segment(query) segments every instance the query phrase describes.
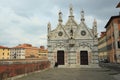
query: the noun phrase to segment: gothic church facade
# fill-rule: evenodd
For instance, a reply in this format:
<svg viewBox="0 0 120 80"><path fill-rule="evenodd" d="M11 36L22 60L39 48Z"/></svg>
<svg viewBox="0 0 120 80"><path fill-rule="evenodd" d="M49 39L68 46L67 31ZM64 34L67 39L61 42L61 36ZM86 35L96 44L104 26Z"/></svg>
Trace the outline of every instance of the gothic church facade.
<svg viewBox="0 0 120 80"><path fill-rule="evenodd" d="M50 21L47 26L48 32L47 38L48 48L48 58L51 63L51 67L54 67L55 63L58 63L58 67L90 67L90 68L97 67L98 65L98 47L97 28L97 24L96 20L93 21L93 25L91 30L85 23L84 13L83 9L80 14L81 14L81 16L80 23L77 23L74 18L73 11L72 5L69 9L69 14L67 22L65 24L61 23L63 22L62 18L62 14L61 10L58 15L59 15L58 22L58 23L57 27L53 30L51 30L51 26Z"/></svg>

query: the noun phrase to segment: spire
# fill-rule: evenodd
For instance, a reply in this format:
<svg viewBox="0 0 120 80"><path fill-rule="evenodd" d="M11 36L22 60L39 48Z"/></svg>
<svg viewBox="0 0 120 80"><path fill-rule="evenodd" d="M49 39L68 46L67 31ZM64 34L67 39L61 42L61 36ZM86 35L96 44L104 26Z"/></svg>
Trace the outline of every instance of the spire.
<svg viewBox="0 0 120 80"><path fill-rule="evenodd" d="M97 26L97 22L96 19L94 19L93 26Z"/></svg>
<svg viewBox="0 0 120 80"><path fill-rule="evenodd" d="M49 21L47 26L50 27L51 27L51 23Z"/></svg>
<svg viewBox="0 0 120 80"><path fill-rule="evenodd" d="M58 20L60 25L62 22L62 12L60 10L59 12L58 16L59 14L59 19Z"/></svg>
<svg viewBox="0 0 120 80"><path fill-rule="evenodd" d="M70 16L71 17L73 17L73 7L71 3L69 8Z"/></svg>
<svg viewBox="0 0 120 80"><path fill-rule="evenodd" d="M47 26L48 28L48 34L51 30L51 23L49 21Z"/></svg>
<svg viewBox="0 0 120 80"><path fill-rule="evenodd" d="M93 33L95 38L97 38L97 23L96 19L94 19L93 24Z"/></svg>
<svg viewBox="0 0 120 80"><path fill-rule="evenodd" d="M81 21L85 21L84 16L84 11L82 9L81 14Z"/></svg>

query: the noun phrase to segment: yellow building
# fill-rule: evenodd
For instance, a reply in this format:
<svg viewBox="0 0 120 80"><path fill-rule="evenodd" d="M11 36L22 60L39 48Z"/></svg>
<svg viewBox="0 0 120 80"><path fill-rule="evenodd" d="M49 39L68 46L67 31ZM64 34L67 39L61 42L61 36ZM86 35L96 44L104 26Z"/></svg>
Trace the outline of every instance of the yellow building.
<svg viewBox="0 0 120 80"><path fill-rule="evenodd" d="M10 59L10 49L8 47L0 46L0 59Z"/></svg>
<svg viewBox="0 0 120 80"><path fill-rule="evenodd" d="M45 46L40 46L39 53L38 54L40 59L48 59L48 50L43 47Z"/></svg>
<svg viewBox="0 0 120 80"><path fill-rule="evenodd" d="M99 56L99 60L103 60L101 61L107 60L108 61L107 49L106 44L107 46L106 37L106 32L101 32L100 38L98 40L98 44Z"/></svg>

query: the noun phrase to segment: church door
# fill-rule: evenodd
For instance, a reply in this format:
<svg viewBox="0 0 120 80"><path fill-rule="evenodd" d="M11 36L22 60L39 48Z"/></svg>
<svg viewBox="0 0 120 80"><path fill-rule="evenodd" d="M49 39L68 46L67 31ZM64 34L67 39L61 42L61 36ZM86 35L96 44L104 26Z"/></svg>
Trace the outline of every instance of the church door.
<svg viewBox="0 0 120 80"><path fill-rule="evenodd" d="M80 64L83 65L88 65L88 51L80 51Z"/></svg>
<svg viewBox="0 0 120 80"><path fill-rule="evenodd" d="M64 65L64 51L63 50L59 50L58 52L57 50L57 61L58 65Z"/></svg>

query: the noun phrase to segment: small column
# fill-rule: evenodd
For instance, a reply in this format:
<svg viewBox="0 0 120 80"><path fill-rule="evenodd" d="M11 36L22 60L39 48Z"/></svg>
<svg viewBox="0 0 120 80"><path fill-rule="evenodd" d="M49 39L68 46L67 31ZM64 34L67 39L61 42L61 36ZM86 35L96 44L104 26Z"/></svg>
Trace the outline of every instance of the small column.
<svg viewBox="0 0 120 80"><path fill-rule="evenodd" d="M62 24L63 20L62 19L62 12L60 10L59 12L58 16L59 14L59 19L58 20L59 24Z"/></svg>
<svg viewBox="0 0 120 80"><path fill-rule="evenodd" d="M71 3L69 9L69 15L70 13L69 18L74 18L73 13L73 7Z"/></svg>
<svg viewBox="0 0 120 80"><path fill-rule="evenodd" d="M93 26L93 33L95 38L97 38L97 33L98 35L97 30L97 23L96 19L94 19Z"/></svg>
<svg viewBox="0 0 120 80"><path fill-rule="evenodd" d="M51 23L49 22L47 26L48 28L48 35L51 30Z"/></svg>
<svg viewBox="0 0 120 80"><path fill-rule="evenodd" d="M82 9L81 14L81 21L84 22L85 20L84 15L84 11Z"/></svg>

